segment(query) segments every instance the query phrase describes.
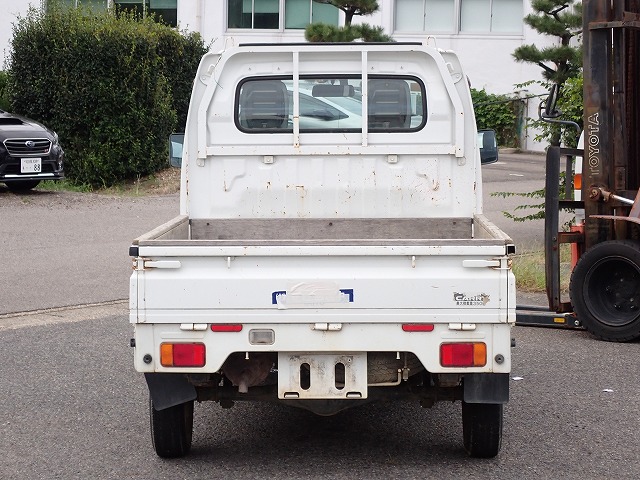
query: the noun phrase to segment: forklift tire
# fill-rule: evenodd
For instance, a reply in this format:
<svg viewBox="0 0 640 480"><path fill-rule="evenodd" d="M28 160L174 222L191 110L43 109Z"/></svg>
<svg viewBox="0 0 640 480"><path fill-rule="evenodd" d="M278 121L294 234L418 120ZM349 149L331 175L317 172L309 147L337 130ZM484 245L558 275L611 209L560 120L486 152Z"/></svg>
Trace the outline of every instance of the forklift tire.
<svg viewBox="0 0 640 480"><path fill-rule="evenodd" d="M190 451L192 442L194 402L190 401L161 410L156 410L150 398L149 407L151 434L153 446L158 456L164 458L175 458L184 456Z"/></svg>
<svg viewBox="0 0 640 480"><path fill-rule="evenodd" d="M603 242L592 247L583 254L573 270L570 283L570 295L574 310L578 319L589 333L602 340L616 342L628 342L640 337L640 242L615 240Z"/></svg>
<svg viewBox="0 0 640 480"><path fill-rule="evenodd" d="M503 404L468 403L463 401L462 406L463 439L464 447L469 456L476 458L493 458L498 454L501 448L503 420Z"/></svg>

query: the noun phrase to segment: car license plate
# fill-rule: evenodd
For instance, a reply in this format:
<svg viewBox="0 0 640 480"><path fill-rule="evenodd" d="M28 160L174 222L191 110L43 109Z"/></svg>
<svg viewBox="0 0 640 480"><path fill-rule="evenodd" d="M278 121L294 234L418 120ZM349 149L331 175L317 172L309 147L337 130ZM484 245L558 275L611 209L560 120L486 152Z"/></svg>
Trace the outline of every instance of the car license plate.
<svg viewBox="0 0 640 480"><path fill-rule="evenodd" d="M42 171L41 158L21 158L21 173L39 173Z"/></svg>

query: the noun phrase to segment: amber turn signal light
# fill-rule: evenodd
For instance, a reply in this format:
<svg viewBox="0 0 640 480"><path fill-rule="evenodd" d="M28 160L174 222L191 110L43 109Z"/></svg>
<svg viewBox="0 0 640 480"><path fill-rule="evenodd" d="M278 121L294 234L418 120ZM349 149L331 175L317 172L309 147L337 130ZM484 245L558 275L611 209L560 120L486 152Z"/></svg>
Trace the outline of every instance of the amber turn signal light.
<svg viewBox="0 0 640 480"><path fill-rule="evenodd" d="M480 367L486 365L487 354L486 351L486 343L445 343L440 345L440 362L442 367Z"/></svg>
<svg viewBox="0 0 640 480"><path fill-rule="evenodd" d="M206 362L206 349L204 343L162 343L160 346L161 365L165 367L203 367Z"/></svg>

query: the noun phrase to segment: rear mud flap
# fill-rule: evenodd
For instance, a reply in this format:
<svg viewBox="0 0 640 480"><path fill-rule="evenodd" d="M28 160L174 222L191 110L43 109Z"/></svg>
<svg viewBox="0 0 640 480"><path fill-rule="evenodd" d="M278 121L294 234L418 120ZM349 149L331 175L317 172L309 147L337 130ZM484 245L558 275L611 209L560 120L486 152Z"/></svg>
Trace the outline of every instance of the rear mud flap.
<svg viewBox="0 0 640 480"><path fill-rule="evenodd" d="M185 375L181 374L161 373L145 373L145 377L150 393L154 408L159 411L196 399L197 395L195 387L189 383Z"/></svg>
<svg viewBox="0 0 640 480"><path fill-rule="evenodd" d="M466 374L463 379L464 393L464 402L469 403L479 403L500 404L507 403L509 399L509 374L504 374L489 373L485 374Z"/></svg>

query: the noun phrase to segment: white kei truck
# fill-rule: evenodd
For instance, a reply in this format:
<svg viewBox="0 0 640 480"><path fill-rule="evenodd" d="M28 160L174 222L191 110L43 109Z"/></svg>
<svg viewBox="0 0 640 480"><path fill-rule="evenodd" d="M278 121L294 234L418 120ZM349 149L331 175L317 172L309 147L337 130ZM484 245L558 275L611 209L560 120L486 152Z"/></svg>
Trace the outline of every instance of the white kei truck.
<svg viewBox="0 0 640 480"><path fill-rule="evenodd" d="M144 373L150 393L151 436L155 452L163 458L187 455L192 443L194 401L216 401L225 409L242 400L273 401L329 416L373 401L416 401L428 408L438 401L462 401L462 443L470 456L494 457L501 448L504 403L508 401L512 327L515 321L515 284L510 257L515 249L513 241L483 215L480 152L468 80L455 53L419 43L247 44L204 55L195 78L181 153L180 215L134 240L131 247L130 320L134 327L135 370Z"/></svg>

